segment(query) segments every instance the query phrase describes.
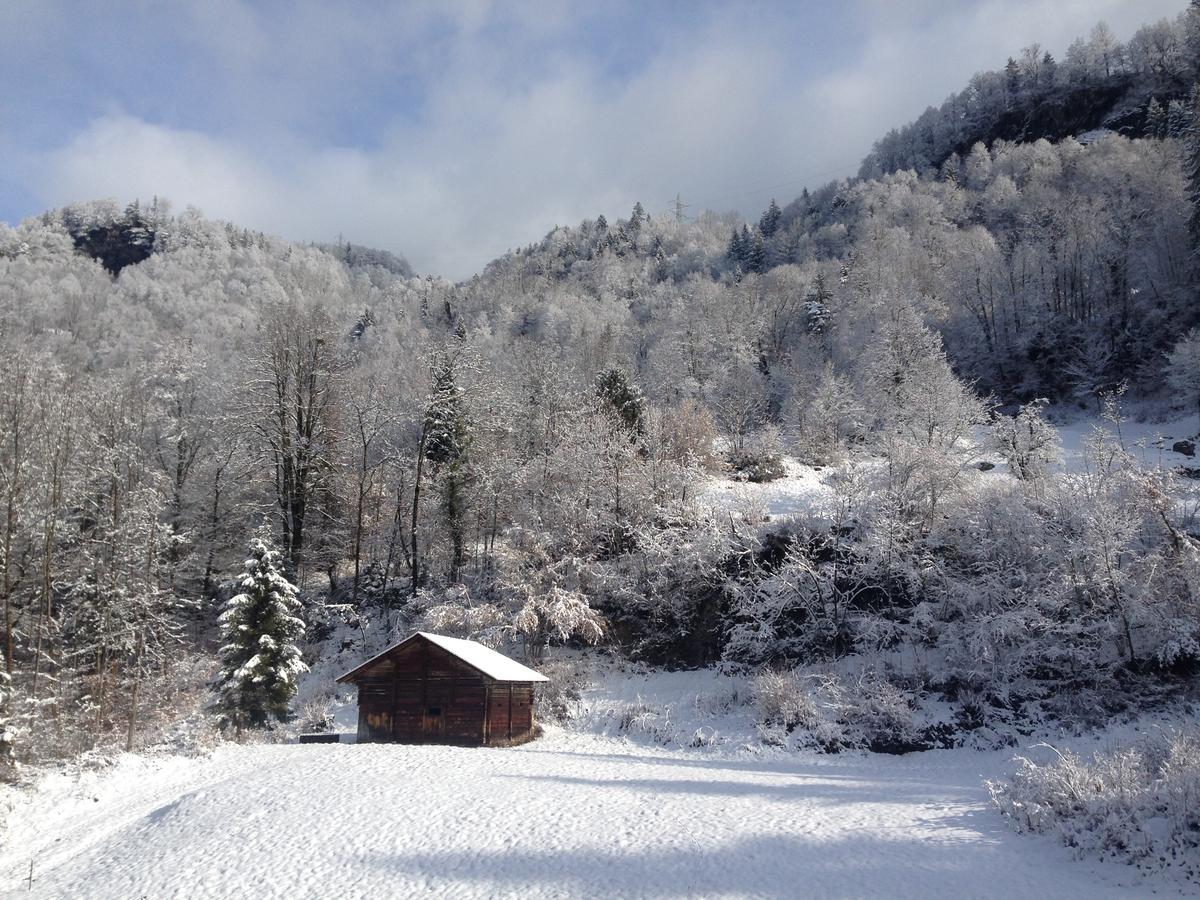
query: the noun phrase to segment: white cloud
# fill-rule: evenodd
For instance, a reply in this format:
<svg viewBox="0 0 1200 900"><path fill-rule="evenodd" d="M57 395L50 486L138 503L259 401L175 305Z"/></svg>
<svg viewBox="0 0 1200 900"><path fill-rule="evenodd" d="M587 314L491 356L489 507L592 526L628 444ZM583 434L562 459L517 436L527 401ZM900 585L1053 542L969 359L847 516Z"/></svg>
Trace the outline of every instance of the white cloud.
<svg viewBox="0 0 1200 900"><path fill-rule="evenodd" d="M525 5L502 42L485 27L495 13L486 2L459 4L448 19L434 6L375 19L329 16L321 4L299 4L279 35L268 35L243 4L229 1L196 18L194 40L220 58L231 111L224 128L193 132L120 112L95 118L56 152L25 161L35 192L48 206L106 195L123 200L159 194L236 223L301 240L330 240L334 235L403 252L419 270L466 276L506 248L533 241L554 225L597 214L625 215L636 198L659 210L679 191L691 203L754 212L768 201L771 186L783 202L830 172L852 172L874 138L961 87L972 71L995 66L1033 39L1056 51L1103 16L1123 38L1141 21L1175 11L1177 3L1062 0L989 0L975 5L899 4L862 0L856 43L829 49L817 77L775 20L722 10L653 44L654 55L614 77L593 54L554 49L554 37L570 29L565 6ZM375 140L355 143L311 135L302 124L364 70L372 80L423 73L420 103L404 110L363 112L384 117ZM435 19L442 30L423 44L419 38ZM234 110L262 119L241 126Z"/></svg>

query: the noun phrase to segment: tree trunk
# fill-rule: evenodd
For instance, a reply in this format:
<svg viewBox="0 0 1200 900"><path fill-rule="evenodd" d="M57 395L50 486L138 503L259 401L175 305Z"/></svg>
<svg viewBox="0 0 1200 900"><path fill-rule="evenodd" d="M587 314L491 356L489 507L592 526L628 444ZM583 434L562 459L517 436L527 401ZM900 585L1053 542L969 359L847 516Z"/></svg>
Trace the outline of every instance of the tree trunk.
<svg viewBox="0 0 1200 900"><path fill-rule="evenodd" d="M420 583L420 563L417 537L420 492L428 428L427 421L422 427L417 453L410 528L412 583L411 588L413 597L417 594Z"/></svg>

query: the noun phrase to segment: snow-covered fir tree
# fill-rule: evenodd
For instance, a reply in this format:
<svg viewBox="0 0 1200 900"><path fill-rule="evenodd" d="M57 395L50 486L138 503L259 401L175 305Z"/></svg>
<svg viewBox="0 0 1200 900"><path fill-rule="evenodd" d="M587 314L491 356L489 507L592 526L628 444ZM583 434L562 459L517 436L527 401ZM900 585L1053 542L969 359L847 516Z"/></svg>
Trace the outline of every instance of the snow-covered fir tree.
<svg viewBox="0 0 1200 900"><path fill-rule="evenodd" d="M289 705L296 692L298 677L307 670L297 644L305 634L305 624L299 617L301 609L297 588L283 576L281 554L270 546L265 538L257 537L250 543L250 555L238 580L240 592L229 599L220 617L222 645L220 651L222 666L216 684L218 698L214 706L224 721L239 733L244 729L266 727L272 720L283 721L289 717Z"/></svg>

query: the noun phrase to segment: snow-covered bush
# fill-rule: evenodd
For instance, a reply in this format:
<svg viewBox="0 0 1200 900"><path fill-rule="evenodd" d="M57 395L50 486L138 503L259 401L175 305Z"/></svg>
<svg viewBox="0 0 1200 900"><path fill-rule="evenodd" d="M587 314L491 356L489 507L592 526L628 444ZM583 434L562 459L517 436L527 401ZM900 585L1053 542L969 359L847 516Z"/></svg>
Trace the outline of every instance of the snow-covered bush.
<svg viewBox="0 0 1200 900"><path fill-rule="evenodd" d="M1200 879L1200 733L1190 729L1148 736L1135 744L1095 753L1089 758L1050 748L1055 758L1043 764L1018 756L1019 769L1009 781L987 783L994 803L1020 831L1056 833L1062 841L1082 854L1096 854L1123 860L1148 868L1178 868L1193 879Z"/></svg>
<svg viewBox="0 0 1200 900"><path fill-rule="evenodd" d="M913 707L908 695L889 681L873 672L867 672L843 682L830 682L825 690L834 696L829 699L838 709L838 718L845 727L848 741L876 752L906 752L916 749L924 749L921 732L915 723Z"/></svg>
<svg viewBox="0 0 1200 900"><path fill-rule="evenodd" d="M669 708L647 703L639 697L635 701L622 704L617 713L617 729L619 733L630 735L645 735L656 743L669 744L674 741L677 735L672 723Z"/></svg>
<svg viewBox="0 0 1200 900"><path fill-rule="evenodd" d="M1042 412L1046 404L1046 400L1038 400L1022 406L1015 417L998 416L992 431L992 438L996 450L1007 463L1015 476L1025 481L1035 481L1044 475L1048 467L1058 461L1061 455L1061 445L1055 428L1043 418Z"/></svg>
<svg viewBox="0 0 1200 900"><path fill-rule="evenodd" d="M925 748L927 744L915 721L913 706L905 692L884 678L871 671L848 677L813 673L767 671L755 677L753 688L758 717L758 733L766 743L833 752L843 749L867 749L877 752L905 752Z"/></svg>
<svg viewBox="0 0 1200 900"><path fill-rule="evenodd" d="M495 646L502 642L509 627L511 614L498 604L476 601L464 585L453 585L441 592L422 589L410 603L411 611L418 616L416 629L478 641L490 646Z"/></svg>
<svg viewBox="0 0 1200 900"><path fill-rule="evenodd" d="M0 782L9 780L15 773L15 763L13 751L13 745L16 738L16 731L12 723L10 708L11 692L11 679L4 667L4 650L0 647Z"/></svg>
<svg viewBox="0 0 1200 900"><path fill-rule="evenodd" d="M327 732L332 730L335 720L333 709L333 697L327 693L313 695L301 705L297 712L295 724L301 732Z"/></svg>
<svg viewBox="0 0 1200 900"><path fill-rule="evenodd" d="M550 680L538 686L535 695L535 715L539 721L567 722L571 716L572 704L579 700L583 689L587 683L586 669L577 660L567 659L550 659L540 666L540 672Z"/></svg>
<svg viewBox="0 0 1200 900"><path fill-rule="evenodd" d="M812 729L821 722L821 713L809 690L809 686L805 679L796 672L785 672L767 671L758 675L753 681L753 693L760 725L770 728L782 728L786 733L798 728Z"/></svg>
<svg viewBox="0 0 1200 900"><path fill-rule="evenodd" d="M840 462L851 442L860 438L864 431L862 404L847 379L837 374L831 364L827 363L811 389L794 398L790 419L794 423L793 442L797 456L810 464L828 465Z"/></svg>
<svg viewBox="0 0 1200 900"><path fill-rule="evenodd" d="M735 479L758 483L770 482L783 477L786 473L783 463L783 446L779 428L770 424L748 434L739 448L730 451L728 458L731 474Z"/></svg>

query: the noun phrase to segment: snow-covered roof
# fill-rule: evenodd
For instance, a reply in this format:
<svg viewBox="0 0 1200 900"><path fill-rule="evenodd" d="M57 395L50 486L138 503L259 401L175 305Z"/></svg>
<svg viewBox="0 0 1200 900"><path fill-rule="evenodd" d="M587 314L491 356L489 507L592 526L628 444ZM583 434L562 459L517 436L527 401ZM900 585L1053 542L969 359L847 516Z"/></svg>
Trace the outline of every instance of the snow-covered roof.
<svg viewBox="0 0 1200 900"><path fill-rule="evenodd" d="M338 682L348 681L355 674L369 667L398 648L418 638L423 638L436 645L493 680L505 682L548 682L548 678L500 653L477 642L424 632L418 632L395 644L338 678Z"/></svg>

